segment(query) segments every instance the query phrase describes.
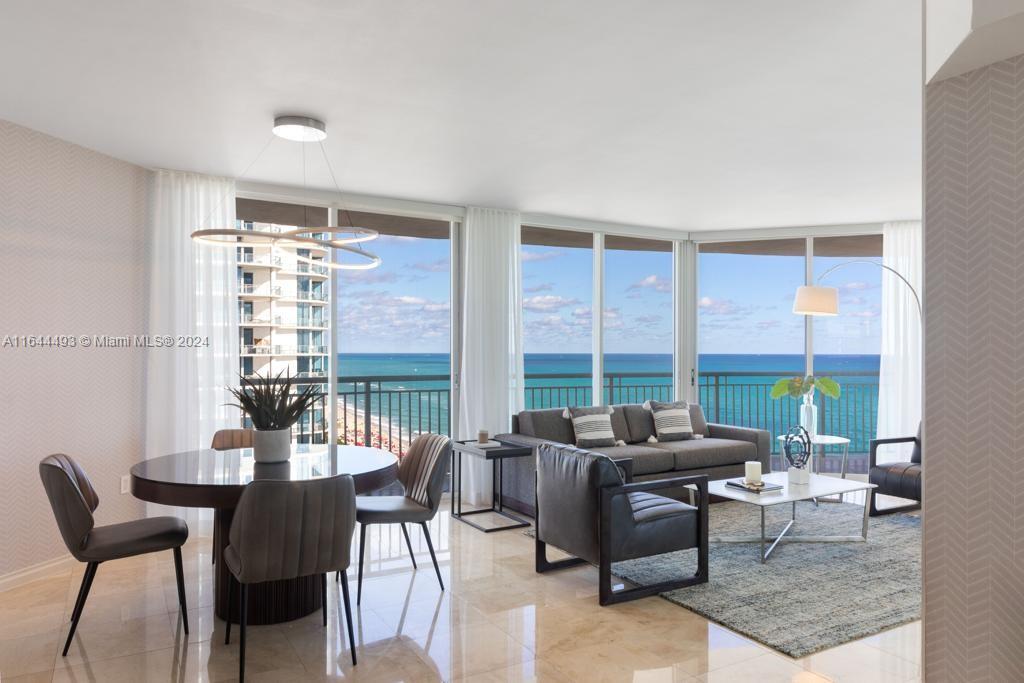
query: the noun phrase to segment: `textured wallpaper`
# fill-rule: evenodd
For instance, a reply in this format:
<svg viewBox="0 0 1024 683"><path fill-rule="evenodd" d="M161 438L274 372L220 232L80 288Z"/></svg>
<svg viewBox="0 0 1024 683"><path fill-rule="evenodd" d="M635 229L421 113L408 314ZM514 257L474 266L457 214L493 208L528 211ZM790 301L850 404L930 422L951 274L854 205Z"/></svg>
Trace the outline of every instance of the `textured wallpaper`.
<svg viewBox="0 0 1024 683"><path fill-rule="evenodd" d="M929 683L1024 681L1024 366L1024 55L928 87L926 95L925 188L925 421L924 594L925 678Z"/></svg>
<svg viewBox="0 0 1024 683"><path fill-rule="evenodd" d="M142 513L142 505L129 495L120 495L120 478L140 456L143 440L144 351L124 348L18 348L16 335L122 335L145 334L144 228L147 172L141 168L10 123L0 120L0 341L0 367L0 422L4 436L0 440L0 515L0 576L67 554L38 476L38 461L48 454L61 451L79 460L95 485L100 499L98 523L123 521Z"/></svg>

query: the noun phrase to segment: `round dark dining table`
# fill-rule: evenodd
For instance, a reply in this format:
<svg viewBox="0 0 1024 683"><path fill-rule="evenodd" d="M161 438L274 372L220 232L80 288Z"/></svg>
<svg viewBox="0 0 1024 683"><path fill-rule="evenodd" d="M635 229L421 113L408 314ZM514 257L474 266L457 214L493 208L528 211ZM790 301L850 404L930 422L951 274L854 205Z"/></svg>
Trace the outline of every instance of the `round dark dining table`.
<svg viewBox="0 0 1024 683"><path fill-rule="evenodd" d="M140 462L131 468L131 489L134 496L145 501L172 506L214 509L215 613L225 620L229 618L227 604L229 572L223 560L223 552L228 543L233 513L246 484L257 479L290 480L306 480L345 474L353 475L356 493L364 494L386 487L397 479L397 457L386 450L367 447L320 444L295 444L289 461L282 463L255 463L251 448L219 451L204 449L171 454ZM252 624L269 624L298 619L321 608L320 581L318 575L252 585L249 590L248 622ZM231 614L232 621L237 621L237 614Z"/></svg>

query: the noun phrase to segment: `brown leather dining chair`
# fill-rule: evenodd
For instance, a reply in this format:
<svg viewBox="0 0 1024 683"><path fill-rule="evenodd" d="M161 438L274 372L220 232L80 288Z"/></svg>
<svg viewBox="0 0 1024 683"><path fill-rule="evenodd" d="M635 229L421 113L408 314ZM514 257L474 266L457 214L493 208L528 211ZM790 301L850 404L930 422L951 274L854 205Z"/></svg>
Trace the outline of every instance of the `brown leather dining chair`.
<svg viewBox="0 0 1024 683"><path fill-rule="evenodd" d="M67 639L61 655L66 657L99 565L107 561L167 550L173 551L180 611L184 633L189 634L181 555L181 547L188 539L188 528L184 521L176 517L152 517L116 524L96 526L93 514L100 502L95 490L82 468L69 455L55 454L42 459L39 466L40 476L54 513L59 530L68 549L77 561L88 563L73 611Z"/></svg>
<svg viewBox="0 0 1024 683"><path fill-rule="evenodd" d="M253 430L240 428L220 429L213 436L210 448L219 451L253 447ZM216 564L216 550L218 542L216 523L213 528L213 537L211 553L211 564Z"/></svg>
<svg viewBox="0 0 1024 683"><path fill-rule="evenodd" d="M440 586L444 590L443 582L431 540L427 524L436 515L440 505L451 452L450 439L446 436L438 434L422 434L413 441L408 451L399 462L398 478L404 488L404 496L382 496L368 495L358 496L356 500L357 520L360 524L360 552L358 572L357 605L360 604L367 528L371 524L400 524L415 570L417 566L405 523L416 523L420 525L426 541Z"/></svg>
<svg viewBox="0 0 1024 683"><path fill-rule="evenodd" d="M352 662L357 664L347 574L351 559L350 552L356 517L354 479L349 475L338 475L333 477L303 481L257 480L247 485L235 510L223 559L231 575L228 581L228 615L237 592L238 596L239 648L239 681L244 681L248 588L251 584L319 575L323 605L323 625L327 625L327 573L338 571L340 577ZM230 642L231 620L227 621L225 644Z"/></svg>

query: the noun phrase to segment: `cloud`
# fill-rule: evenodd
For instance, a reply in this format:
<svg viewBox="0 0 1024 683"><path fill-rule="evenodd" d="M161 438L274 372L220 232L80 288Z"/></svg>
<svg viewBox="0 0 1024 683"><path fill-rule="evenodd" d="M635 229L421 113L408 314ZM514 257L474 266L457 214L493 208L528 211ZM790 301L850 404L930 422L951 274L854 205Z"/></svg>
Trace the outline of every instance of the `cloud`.
<svg viewBox="0 0 1024 683"><path fill-rule="evenodd" d="M762 321L758 321L755 326L759 331L764 331L777 328L781 326L781 321L777 320L764 320Z"/></svg>
<svg viewBox="0 0 1024 683"><path fill-rule="evenodd" d="M652 290L661 293L671 293L672 289L672 283L670 278L665 278L652 274L633 284L628 287L627 291L648 290Z"/></svg>
<svg viewBox="0 0 1024 683"><path fill-rule="evenodd" d="M549 291L553 290L553 283L542 283L532 286L524 287L524 293L536 293Z"/></svg>
<svg viewBox="0 0 1024 683"><path fill-rule="evenodd" d="M377 343L390 342L394 343L415 340L444 340L450 337L450 302L411 295L394 295L388 291L366 289L359 291L347 292L339 304L339 323L343 340L347 338L358 344L371 340Z"/></svg>
<svg viewBox="0 0 1024 683"><path fill-rule="evenodd" d="M864 310L854 311L843 314L851 317L868 319L877 318L880 314L878 310L874 309L866 309Z"/></svg>
<svg viewBox="0 0 1024 683"><path fill-rule="evenodd" d="M877 285L861 281L853 281L839 285L838 289L845 291L865 291L876 288Z"/></svg>
<svg viewBox="0 0 1024 683"><path fill-rule="evenodd" d="M449 260L446 258L441 258L435 261L415 263L408 267L418 270L428 272L439 273L448 272L449 268Z"/></svg>
<svg viewBox="0 0 1024 683"><path fill-rule="evenodd" d="M379 284L394 283L399 280L398 274L393 271L387 271L379 269L367 270L346 270L342 271L342 278L346 281L362 284Z"/></svg>
<svg viewBox="0 0 1024 683"><path fill-rule="evenodd" d="M523 310L538 312L553 311L578 304L580 300L572 298L566 298L555 295L539 295L525 298L522 304Z"/></svg>
<svg viewBox="0 0 1024 683"><path fill-rule="evenodd" d="M655 324L660 322L664 319L661 315L655 314L648 315L638 315L634 317L634 321L641 324Z"/></svg>
<svg viewBox="0 0 1024 683"><path fill-rule="evenodd" d="M713 297L706 296L699 298L698 305L699 310L706 315L740 315L748 311L748 308L737 306L732 300L724 299L718 299Z"/></svg>
<svg viewBox="0 0 1024 683"><path fill-rule="evenodd" d="M521 260L523 263L545 261L560 257L565 253L557 250L541 251L534 251L523 249L521 252Z"/></svg>

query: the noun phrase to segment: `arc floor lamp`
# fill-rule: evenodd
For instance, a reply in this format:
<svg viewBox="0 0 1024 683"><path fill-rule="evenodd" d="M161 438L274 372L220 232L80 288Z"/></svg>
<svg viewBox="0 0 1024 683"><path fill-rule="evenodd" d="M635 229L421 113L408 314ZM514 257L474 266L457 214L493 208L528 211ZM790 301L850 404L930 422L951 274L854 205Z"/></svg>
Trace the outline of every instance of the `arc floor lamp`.
<svg viewBox="0 0 1024 683"><path fill-rule="evenodd" d="M851 260L836 265L823 272L815 281L814 285L806 285L798 287L794 301L793 308L793 314L817 316L837 316L839 312L838 288L825 286L820 284L824 278L833 272L844 267L855 264L864 264L873 265L892 273L906 285L915 299L920 317L923 323L923 309L920 297L915 289L903 275L889 266L868 260Z"/></svg>

